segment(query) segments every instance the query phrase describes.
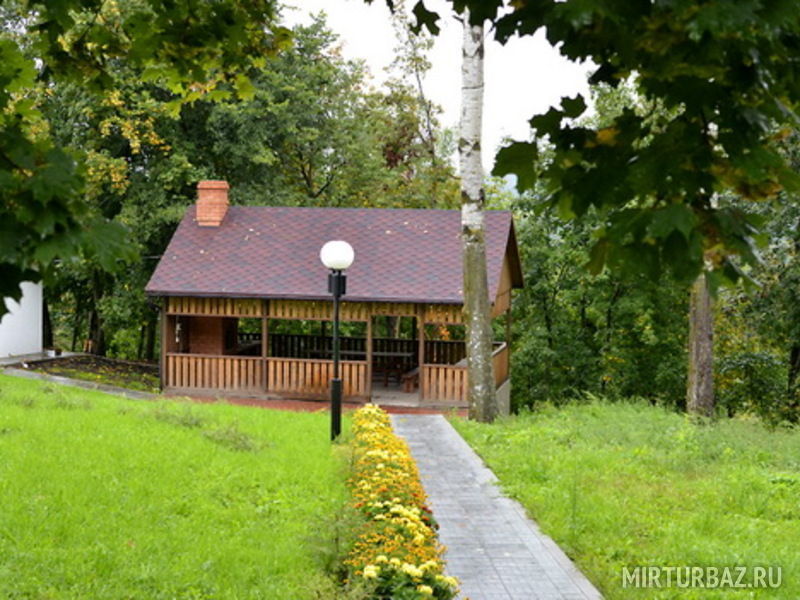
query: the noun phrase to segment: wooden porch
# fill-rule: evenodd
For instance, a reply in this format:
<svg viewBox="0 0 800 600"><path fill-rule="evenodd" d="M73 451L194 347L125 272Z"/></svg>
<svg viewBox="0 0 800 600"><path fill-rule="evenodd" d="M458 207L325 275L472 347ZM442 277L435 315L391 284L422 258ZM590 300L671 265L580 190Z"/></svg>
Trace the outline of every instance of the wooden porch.
<svg viewBox="0 0 800 600"><path fill-rule="evenodd" d="M271 319L326 322L330 317L330 302L172 297L164 301L162 332L162 386L167 392L192 394L225 394L255 397L276 397L325 400L329 398L333 366L331 336L269 332ZM340 364L345 399L349 401L379 400L387 392L411 405L465 406L467 397L466 345L460 340L426 339L426 325L459 325L461 320L461 306L381 303L343 303L342 315L347 321L363 323L364 337L342 336L340 343L342 360ZM374 337L373 318L377 316L408 317L413 319L413 338ZM509 378L509 351L507 342L496 342L493 356L496 384L501 385ZM260 332L237 332L239 321L245 319L260 324Z"/></svg>

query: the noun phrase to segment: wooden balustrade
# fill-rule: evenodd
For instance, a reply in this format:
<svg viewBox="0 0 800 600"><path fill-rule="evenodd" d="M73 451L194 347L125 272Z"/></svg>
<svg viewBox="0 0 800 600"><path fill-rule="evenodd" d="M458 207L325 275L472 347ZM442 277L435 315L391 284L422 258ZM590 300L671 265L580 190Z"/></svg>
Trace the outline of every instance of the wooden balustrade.
<svg viewBox="0 0 800 600"><path fill-rule="evenodd" d="M280 335L275 337L281 348L308 355L314 352L320 353L314 358L302 358L225 356L173 353L166 353L164 380L167 388L186 390L217 390L253 393L274 393L288 396L314 398L328 398L333 367L333 361L318 357L329 355L330 337ZM453 403L467 401L467 372L465 366L452 364L462 359L465 351L463 342L426 341L426 358L430 361L446 360L449 364L439 364L427 361L420 371L420 391L422 400ZM367 377L368 364L365 360L344 360L340 362L345 398L368 398L370 387ZM501 344L494 350L493 357L496 385L501 385L509 376L509 354L507 344ZM416 340L374 339L374 352L414 352ZM354 354L362 353L366 357L366 344L364 338L343 338L342 351ZM255 341L257 334L248 334L247 338Z"/></svg>
<svg viewBox="0 0 800 600"><path fill-rule="evenodd" d="M267 358L267 388L269 392L300 397L330 397L330 382L333 375L333 361L327 361L279 358ZM364 397L368 396L367 377L367 362L343 361L339 364L343 383L343 396L348 397Z"/></svg>
<svg viewBox="0 0 800 600"><path fill-rule="evenodd" d="M466 402L468 390L468 376L466 366L456 366L452 364L425 364L421 372L421 400L426 401L451 402ZM506 343L499 343L495 349L492 356L495 378L495 383L498 387L509 378L509 351Z"/></svg>
<svg viewBox="0 0 800 600"><path fill-rule="evenodd" d="M509 349L507 343L503 343L493 351L493 364L495 379L495 384L497 388L509 378Z"/></svg>
<svg viewBox="0 0 800 600"><path fill-rule="evenodd" d="M168 353L165 362L165 386L169 388L186 389L216 389L230 391L243 391L252 392L263 389L263 360L254 357L220 356Z"/></svg>
<svg viewBox="0 0 800 600"><path fill-rule="evenodd" d="M275 357L312 359L329 358L332 354L332 337L300 334L271 334L269 338L270 356ZM425 340L425 363L454 365L466 357L466 349L464 341ZM414 339L373 338L373 353L413 353L413 362L418 363L419 341ZM343 357L355 360L366 360L366 338L340 337L340 350L350 354Z"/></svg>
<svg viewBox="0 0 800 600"><path fill-rule="evenodd" d="M239 344L246 344L258 342L262 341L262 334L259 332L237 332L237 340Z"/></svg>
<svg viewBox="0 0 800 600"><path fill-rule="evenodd" d="M465 401L467 396L467 372L465 367L457 367L450 365L424 365L421 371L421 400L426 401L457 402Z"/></svg>

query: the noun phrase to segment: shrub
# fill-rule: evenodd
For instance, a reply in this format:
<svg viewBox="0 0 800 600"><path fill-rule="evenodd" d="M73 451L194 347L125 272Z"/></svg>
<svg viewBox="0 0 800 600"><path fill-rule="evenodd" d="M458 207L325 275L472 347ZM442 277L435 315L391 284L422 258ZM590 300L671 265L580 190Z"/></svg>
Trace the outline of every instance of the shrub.
<svg viewBox="0 0 800 600"><path fill-rule="evenodd" d="M426 505L426 497L420 481L418 471L405 442L393 433L388 415L375 405L367 405L354 413L353 426L354 468L349 483L355 508L367 519L346 561L352 579L357 578L373 586L373 598L381 600L452 599L458 593L456 578L445 576L442 555L444 548L439 544L435 533L436 525L430 510Z"/></svg>

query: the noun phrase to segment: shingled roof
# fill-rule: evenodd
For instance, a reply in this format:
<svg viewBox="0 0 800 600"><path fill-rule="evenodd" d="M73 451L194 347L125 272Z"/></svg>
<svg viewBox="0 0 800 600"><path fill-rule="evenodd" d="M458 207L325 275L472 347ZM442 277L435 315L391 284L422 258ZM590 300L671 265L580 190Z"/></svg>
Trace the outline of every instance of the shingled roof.
<svg viewBox="0 0 800 600"><path fill-rule="evenodd" d="M219 227L200 227L196 220L196 207L188 208L146 288L150 296L249 297L316 300L328 298L326 270L319 260L319 250L326 241L338 239L349 241L355 252L355 261L348 271L346 300L459 304L463 303L460 212L455 210L319 208L230 206ZM508 251L513 287L521 287L522 280L511 215L509 211L488 211L485 216L488 279L491 299L496 297L504 259Z"/></svg>

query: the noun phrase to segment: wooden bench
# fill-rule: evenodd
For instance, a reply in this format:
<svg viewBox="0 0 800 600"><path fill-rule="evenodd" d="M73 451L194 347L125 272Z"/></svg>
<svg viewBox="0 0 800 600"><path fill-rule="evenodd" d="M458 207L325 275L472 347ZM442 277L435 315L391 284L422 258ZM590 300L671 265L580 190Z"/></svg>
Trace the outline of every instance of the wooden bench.
<svg viewBox="0 0 800 600"><path fill-rule="evenodd" d="M403 391L407 393L412 393L419 385L419 367L417 367L405 373L401 377L403 387Z"/></svg>

